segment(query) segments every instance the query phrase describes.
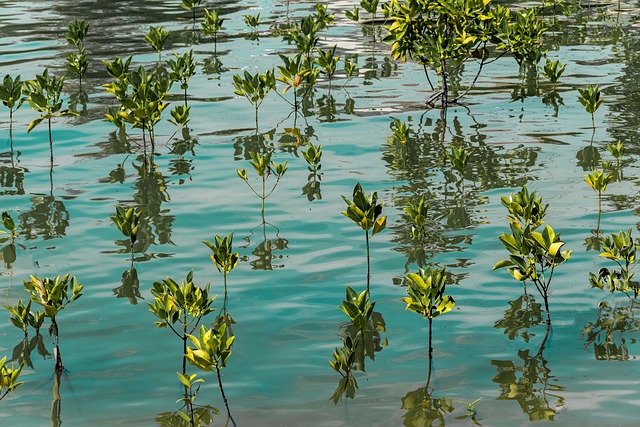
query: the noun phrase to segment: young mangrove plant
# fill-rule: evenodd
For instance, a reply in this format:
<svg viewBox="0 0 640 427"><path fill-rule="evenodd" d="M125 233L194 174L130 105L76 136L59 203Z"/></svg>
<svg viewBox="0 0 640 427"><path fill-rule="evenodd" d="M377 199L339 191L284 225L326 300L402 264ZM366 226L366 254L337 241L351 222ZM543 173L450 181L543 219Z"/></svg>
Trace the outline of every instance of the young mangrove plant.
<svg viewBox="0 0 640 427"><path fill-rule="evenodd" d="M9 128L10 150L11 157L13 157L13 144L12 140L13 118L13 113L19 109L27 98L22 96L23 84L19 75L14 78L7 74L4 78L0 87L0 101L10 110L9 119Z"/></svg>
<svg viewBox="0 0 640 427"><path fill-rule="evenodd" d="M450 312L455 307L455 302L452 297L444 294L446 289L447 279L446 268L427 267L426 269L420 269L418 273L411 273L405 276L408 285L407 289L408 297L402 298L406 305L406 309L420 314L429 321L429 336L428 340L429 362L431 368L433 351L432 342L432 325L433 319L442 314ZM431 372L430 367L426 388L429 387Z"/></svg>
<svg viewBox="0 0 640 427"><path fill-rule="evenodd" d="M429 68L435 73L440 81L440 89L435 92L428 101L429 105L439 99L443 108L455 103L473 87L489 59L488 44L500 44L502 40L501 36L509 20L509 10L501 6L492 7L490 1L474 0L463 2L441 2L393 0L383 6L385 16L393 22L387 29L389 34L384 40L391 44L392 58L404 61L409 58L423 65L426 78L432 90L436 90L429 77ZM478 62L477 72L466 91L455 97L450 96L451 77L459 73L468 62Z"/></svg>
<svg viewBox="0 0 640 427"><path fill-rule="evenodd" d="M239 256L237 252L233 253L233 232L227 236L223 237L214 234L214 242L204 241L203 242L213 253L210 257L216 268L223 277L224 294L223 307L226 311L227 293L227 275L238 265Z"/></svg>
<svg viewBox="0 0 640 427"><path fill-rule="evenodd" d="M245 97L255 108L255 113L256 129L258 129L258 111L261 104L271 90L275 90L276 81L273 70L267 70L262 76L260 73L252 74L245 70L242 76L238 74L233 76L233 85L235 89L234 94Z"/></svg>
<svg viewBox="0 0 640 427"><path fill-rule="evenodd" d="M599 85L590 85L586 88L582 89L578 89L579 93L578 101L584 106L587 113L591 114L592 124L592 128L595 132L595 127L594 114L601 105L603 101L599 87Z"/></svg>
<svg viewBox="0 0 640 427"><path fill-rule="evenodd" d="M30 280L24 280L24 287L31 296L30 300L44 307L44 316L50 319L51 325L49 329L50 335L53 335L54 345L55 372L62 372L64 367L59 346L59 330L57 322L57 315L71 303L80 298L83 294L83 287L74 276L67 275L60 277L59 275L52 279L45 277L41 279L34 276L30 276Z"/></svg>
<svg viewBox="0 0 640 427"><path fill-rule="evenodd" d="M134 245L138 236L140 216L142 212L132 207L126 209L123 207L116 205L116 211L115 215L111 217L112 220L123 235L129 238L129 242L131 254L131 258L133 261L134 251Z"/></svg>
<svg viewBox="0 0 640 427"><path fill-rule="evenodd" d="M316 82L319 71L315 68L313 63L302 55L296 55L292 57L283 55L279 55L284 65L277 66L280 77L275 80L287 85L283 92L285 93L292 89L294 100L291 102L285 99L289 104L293 106L295 111L297 112L301 102L308 93L313 87Z"/></svg>
<svg viewBox="0 0 640 427"><path fill-rule="evenodd" d="M361 184L358 182L354 188L352 201L348 199L343 195L342 197L347 205L347 210L341 213L346 216L363 229L365 234L367 269L366 284L367 293L370 289L370 250L369 239L379 232L385 229L386 225L387 217L381 215L384 203L377 204L378 197L376 191L367 196L362 188ZM369 233L371 229L371 236Z"/></svg>
<svg viewBox="0 0 640 427"><path fill-rule="evenodd" d="M618 265L618 269L612 270L608 268L601 268L598 272L597 277L594 273L589 273L589 281L592 287L596 287L600 289L608 288L611 293L618 291L627 295L630 299L635 300L640 292L640 284L636 281L632 280L635 273L632 271L638 263L637 253L638 249L638 244L631 235L631 227L627 232L621 231L617 234L612 234L603 240L603 251L599 256L613 261Z"/></svg>
<svg viewBox="0 0 640 427"><path fill-rule="evenodd" d="M584 178L586 183L598 194L598 220L597 228L598 232L600 228L600 221L602 209L602 194L606 189L609 183L615 180L615 176L613 174L602 169L603 170L595 170L590 174L586 174Z"/></svg>
<svg viewBox="0 0 640 427"><path fill-rule="evenodd" d="M333 46L333 47L325 51L318 47L316 50L318 54L316 60L316 64L320 67L321 71L320 72L326 76L328 80L329 84L329 91L331 88L331 84L332 78L335 73L337 69L337 65L341 57L335 55L336 45Z"/></svg>
<svg viewBox="0 0 640 427"><path fill-rule="evenodd" d="M216 298L209 296L209 284L202 288L193 283L193 269L179 284L171 278L165 279L161 282L154 282L151 291L155 301L148 303L150 310L159 320L155 323L158 328L169 328L182 342L182 371L177 373L179 379L184 386L184 395L181 401L185 404L188 414L177 413L194 427L195 423L195 416L193 405L197 392L193 390L193 385L198 383L193 375L188 375L186 369L186 363L188 359L187 343L189 335L193 333L206 315L214 311L211 306Z"/></svg>
<svg viewBox="0 0 640 427"><path fill-rule="evenodd" d="M403 144L406 144L410 137L411 125L404 122L397 118L390 117L394 120L390 124L390 128L393 133L393 139Z"/></svg>
<svg viewBox="0 0 640 427"><path fill-rule="evenodd" d="M87 54L84 44L84 38L87 34L89 29L89 24L84 20L76 20L69 24L67 32L65 36L68 43L76 48L78 52L71 52L67 54L67 64L70 71L78 76L79 78L80 85L82 85L82 79L88 68L88 63L86 58Z"/></svg>
<svg viewBox="0 0 640 427"><path fill-rule="evenodd" d="M566 65L562 64L559 60L552 61L547 58L544 66L542 69L544 76L548 79L555 89L557 83L559 79L565 71Z"/></svg>
<svg viewBox="0 0 640 427"><path fill-rule="evenodd" d="M256 35L257 33L257 28L261 23L260 19L260 15L259 13L256 15L243 15L243 22L251 29L253 34Z"/></svg>
<svg viewBox="0 0 640 427"><path fill-rule="evenodd" d="M187 106L187 96L188 82L195 73L196 64L193 55L193 50L190 50L182 55L175 54L176 59L169 59L168 64L170 69L169 78L174 82L179 82L181 90L184 90L184 101L185 109Z"/></svg>
<svg viewBox="0 0 640 427"><path fill-rule="evenodd" d="M10 320L13 325L24 332L25 338L27 337L29 325L35 329L37 334L44 320L44 313L38 310L35 314L31 310L31 299L25 307L23 300L20 299L17 305L13 306L4 305L5 309L10 312Z"/></svg>
<svg viewBox="0 0 640 427"><path fill-rule="evenodd" d="M192 16L193 26L195 29L196 21L196 15L197 9L201 4L202 0L181 0L181 7L186 10L192 12Z"/></svg>
<svg viewBox="0 0 640 427"><path fill-rule="evenodd" d="M537 197L535 193L529 193L525 185L516 195L508 197L502 197L501 202L508 209L511 234L503 233L499 238L505 247L511 254L507 260L502 260L495 264L492 269L507 268L512 277L524 284L526 293L526 281L532 281L544 301L547 315L547 324L551 325L551 321L548 302L549 290L555 269L570 258L571 250L562 250L565 243L560 240L560 233L556 233L550 226L545 224L544 219L548 205L543 205L541 198ZM546 225L542 232L534 231L543 225Z"/></svg>
<svg viewBox="0 0 640 427"><path fill-rule="evenodd" d="M237 174L261 200L261 209L263 224L265 223L265 201L275 190L280 180L287 170L287 161L277 164L271 160L273 149L269 149L265 155L258 152L249 152L251 159L250 163L260 178L261 182L260 192L256 191L249 181L246 169L237 169ZM268 193L266 189L266 181L272 173L275 176L276 180Z"/></svg>
<svg viewBox="0 0 640 427"><path fill-rule="evenodd" d="M458 147L452 145L450 153L446 153L448 159L452 166L460 175L462 186L462 192L464 192L464 175L468 162L471 157L471 151L466 150L464 146Z"/></svg>
<svg viewBox="0 0 640 427"><path fill-rule="evenodd" d="M17 388L24 383L18 381L20 375L24 364L21 363L17 369L12 365L8 366L6 363L6 356L0 359L0 401L6 397L9 393L13 392Z"/></svg>
<svg viewBox="0 0 640 427"><path fill-rule="evenodd" d="M213 37L214 43L214 55L217 51L217 47L218 33L223 29L222 25L226 18L220 18L220 10L216 8L211 11L205 8L204 11L204 20L201 24L203 34L208 35Z"/></svg>
<svg viewBox="0 0 640 427"><path fill-rule="evenodd" d="M162 62L161 61L161 53L168 38L171 32L165 29L161 26L155 27L150 25L148 33L143 36L147 42L158 54L158 63Z"/></svg>
<svg viewBox="0 0 640 427"><path fill-rule="evenodd" d="M216 372L217 377L220 390L227 412L228 417L235 427L235 422L232 417L221 379L221 371L226 365L228 359L232 352L231 348L235 339L234 335L229 336L226 330L226 324L221 324L218 329L210 328L206 328L203 324L199 329L197 337L193 335L187 335L194 347L188 347L186 357L189 363L206 372Z"/></svg>
<svg viewBox="0 0 640 427"><path fill-rule="evenodd" d="M29 80L25 82L24 93L27 97L27 101L33 110L40 113L40 117L32 121L27 128L27 134L44 120L46 119L48 123L48 130L50 146L50 161L53 166L53 147L51 127L51 118L71 115L75 114L68 110L62 110L63 101L60 99L64 82L64 76L58 78L49 75L48 69L45 69L42 75L37 75L35 80Z"/></svg>

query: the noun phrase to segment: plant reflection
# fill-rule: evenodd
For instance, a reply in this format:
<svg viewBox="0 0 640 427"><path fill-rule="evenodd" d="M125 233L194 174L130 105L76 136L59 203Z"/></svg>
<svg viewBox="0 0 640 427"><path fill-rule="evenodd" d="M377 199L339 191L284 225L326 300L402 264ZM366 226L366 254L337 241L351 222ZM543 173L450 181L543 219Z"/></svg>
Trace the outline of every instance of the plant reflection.
<svg viewBox="0 0 640 427"><path fill-rule="evenodd" d="M527 344L534 335L529 333L529 329L540 324L544 321L541 304L535 302L534 296L526 293L515 300L509 302L510 308L505 311L503 318L495 323L494 328L503 329L505 333L511 341L520 336Z"/></svg>
<svg viewBox="0 0 640 427"><path fill-rule="evenodd" d="M556 414L564 406L564 399L559 393L565 388L554 383L556 380L552 373L544 356L544 352L550 336L551 326L547 325L544 338L537 352L532 355L529 350L519 350L517 355L520 360L492 360L490 364L496 368L497 373L491 380L500 386L501 393L497 400L516 400L524 413L528 415L530 421L553 421Z"/></svg>
<svg viewBox="0 0 640 427"><path fill-rule="evenodd" d="M25 194L24 185L24 178L25 172L30 172L26 169L18 166L18 158L20 153L17 154L15 161L12 155L10 164L0 164L0 184L1 190L0 195L21 195Z"/></svg>
<svg viewBox="0 0 640 427"><path fill-rule="evenodd" d="M450 413L455 409L451 398L443 397L436 397L425 387L421 387L413 391L408 392L402 399L402 404L401 408L407 411L403 416L403 425L409 427L420 427L445 426L445 416Z"/></svg>
<svg viewBox="0 0 640 427"><path fill-rule="evenodd" d="M606 302L602 301L599 305L598 316L595 322L588 322L581 333L581 337L585 340L585 349L592 346L596 360L629 360L629 350L627 346L627 338L632 344L637 341L637 337L629 337L630 334L640 331L640 321L635 319L634 308L633 302L628 306L611 306Z"/></svg>
<svg viewBox="0 0 640 427"><path fill-rule="evenodd" d="M209 405L199 406L193 408L194 413L195 425L191 424L191 420L186 420L180 416L177 412L167 412L159 414L155 419L159 426L164 427L200 427L213 425L214 421L214 415L219 414L219 410Z"/></svg>
<svg viewBox="0 0 640 427"><path fill-rule="evenodd" d="M139 299L144 299L141 295L139 287L140 286L137 269L133 265L133 260L131 266L131 267L123 272L122 275L121 286L114 288L113 291L117 298L127 298L132 305L137 305Z"/></svg>
<svg viewBox="0 0 640 427"><path fill-rule="evenodd" d="M51 194L47 195L36 195L30 199L33 206L30 210L19 214L19 219L22 226L22 234L26 240L34 239L41 237L45 240L62 237L66 235L66 229L69 225L69 214L62 200L58 200Z"/></svg>
<svg viewBox="0 0 640 427"><path fill-rule="evenodd" d="M43 359L47 359L51 357L51 353L46 349L42 335L38 332L35 336L30 339L25 335L23 339L13 348L11 362L15 361L19 364L24 363L24 365L34 370L34 366L31 357L33 350L36 350L38 355L40 355Z"/></svg>
<svg viewBox="0 0 640 427"><path fill-rule="evenodd" d="M283 268L285 264L274 264L280 260L284 259L284 255L276 253L288 249L288 240L279 236L280 230L271 223L264 221L263 223L255 227L251 230L249 235L244 238L247 243L244 248L251 246L251 237L257 228L262 228L262 241L250 252L256 257L249 262L253 270L272 270L275 268ZM268 238L267 225L271 229L275 230L274 238ZM243 257L243 261L247 261L247 257Z"/></svg>

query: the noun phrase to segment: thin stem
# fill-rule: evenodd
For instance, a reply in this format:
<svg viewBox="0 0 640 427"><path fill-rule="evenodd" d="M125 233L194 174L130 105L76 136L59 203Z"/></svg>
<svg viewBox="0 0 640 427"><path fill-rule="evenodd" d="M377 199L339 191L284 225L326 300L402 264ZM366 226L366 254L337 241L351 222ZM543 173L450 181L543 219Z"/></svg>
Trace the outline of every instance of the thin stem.
<svg viewBox="0 0 640 427"><path fill-rule="evenodd" d="M429 344L428 361L428 375L427 382L425 388L426 393L428 394L429 392L429 387L431 379L432 373L433 356L432 339L432 318L430 317L428 318L429 322L429 335L428 340Z"/></svg>
<svg viewBox="0 0 640 427"><path fill-rule="evenodd" d="M369 235L368 231L365 231L366 245L367 270L366 282L367 288L367 293L369 293L370 287L370 250L369 239Z"/></svg>
<svg viewBox="0 0 640 427"><path fill-rule="evenodd" d="M52 137L51 122L51 118L49 118L48 121L48 128L50 147L50 162L52 166L54 157L53 159Z"/></svg>
<svg viewBox="0 0 640 427"><path fill-rule="evenodd" d="M231 414L230 409L228 404L228 400L224 391L221 378L221 371L219 367L220 366L216 366L216 371L220 390L227 412L229 420L230 419L234 426L236 426L236 424Z"/></svg>
<svg viewBox="0 0 640 427"><path fill-rule="evenodd" d="M13 109L10 109L10 154L13 160L13 151L12 134L12 125Z"/></svg>
<svg viewBox="0 0 640 427"><path fill-rule="evenodd" d="M64 371L64 366L62 362L62 359L59 347L59 332L57 322L54 316L51 319L51 332L54 337L54 350L55 366L54 371L57 373Z"/></svg>
<svg viewBox="0 0 640 427"><path fill-rule="evenodd" d="M54 374L54 384L52 392L52 396L51 417L52 427L58 427L62 425L61 418L61 399L59 391L60 383L61 371L56 371Z"/></svg>

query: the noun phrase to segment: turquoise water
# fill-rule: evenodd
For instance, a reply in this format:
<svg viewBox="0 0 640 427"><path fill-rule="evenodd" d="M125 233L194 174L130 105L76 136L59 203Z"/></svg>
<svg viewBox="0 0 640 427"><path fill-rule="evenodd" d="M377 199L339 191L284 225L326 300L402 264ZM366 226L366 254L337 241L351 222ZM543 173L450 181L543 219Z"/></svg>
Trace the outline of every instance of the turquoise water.
<svg viewBox="0 0 640 427"><path fill-rule="evenodd" d="M599 301L626 308L628 299L589 288L588 273L606 265L585 243L597 225L597 196L582 178L594 168L593 153L612 161L605 144L621 139L626 148L622 181L611 184L604 196L601 229L606 233L637 226L637 103L636 99L637 41L631 11L580 8L574 18L562 21L561 32L549 37L549 57L568 64L557 90L564 101L556 111L537 95L513 100L523 87L515 61L505 57L488 67L464 105L448 110L443 146L462 145L474 149L463 190L440 145L439 110L425 110L423 102L430 94L419 66L385 61L386 47L377 45L375 74L364 66L368 39L359 26L344 20L342 11L352 5L331 4L338 24L320 35L323 48L338 44L339 55L359 53L360 76L350 81L338 74L331 90L323 81L296 122L288 104L272 92L260 108L259 135L254 134L254 111L247 101L233 94L232 76L243 70L262 71L280 64L277 53L294 51L274 31L286 18L286 3L219 3L226 20L215 58L211 40L193 44L189 16L176 2L7 2L0 13L2 47L0 72L30 78L48 67L56 76L66 73L64 32L70 20L86 18L92 24L86 42L91 67L81 89L88 94L80 116L53 120L54 168L50 176L48 137L44 123L26 135L27 125L38 116L25 105L14 116L14 163L9 155L8 109L0 110L2 192L0 209L9 211L22 229L15 263L0 270L3 305L27 298L21 282L29 277L72 273L85 287L85 295L60 314L61 349L67 370L60 383L62 426L160 425L156 417L175 410L182 391L175 374L181 367L181 344L168 330L156 328L148 306L151 284L169 276L179 280L194 268L196 283L211 282L221 307L222 283L202 242L233 231L241 262L229 277L229 311L234 315L236 342L222 378L234 418L238 426L362 426L431 425L402 404L404 397L423 388L428 376L427 321L404 309L401 275L418 269L408 258L410 225L402 210L411 194L432 194L429 260L447 267L457 282L447 290L458 302L454 311L434 321L433 398L449 399L455 409L444 418L447 425L470 425L465 403L483 397L476 405L478 422L486 426L529 425L544 412L558 425L634 426L640 400L635 329L617 334L629 351L625 360L599 360L580 334L588 323L597 321ZM105 109L116 102L101 86L110 80L100 60L134 54L134 64L152 65L158 56L143 41L149 25L161 25L173 31L162 58L193 48L199 67L188 88L192 110L188 136L164 120L158 125L155 175L139 174L139 149L104 120ZM490 269L507 254L497 237L509 229L500 199L526 184L550 204L546 221L562 234L573 256L554 276L550 301L553 324L543 351L544 325L517 330L512 340L496 325L519 300L523 289L504 272ZM358 376L358 396L335 405L329 400L340 378L328 365L333 349L341 345L339 326L347 320L339 308L347 285L364 289L366 266L363 232L340 213L357 182L384 201L389 227L371 239L372 298L386 323L382 349ZM53 361L34 353L20 388L0 403L0 424L14 426L51 425ZM236 169L250 168L247 152L266 141L275 145L274 161L288 161L289 169L266 204L267 225L263 228L259 200L236 175ZM118 290L131 264L120 234L109 218L116 204L145 206L148 226L135 254L140 296ZM287 129L296 126L313 143L323 145L320 194L303 194L310 171ZM600 83L606 101L596 113L596 130L592 136L590 118L579 103L577 88ZM214 423L222 425L226 419L215 375L202 373L206 381L197 400L221 409ZM0 354L9 357L23 337L10 323L8 313L0 324ZM392 140L391 116L411 124L413 136L405 146ZM248 40L241 15L261 13L260 39ZM67 76L64 106L82 93L76 78ZM312 12L313 3L290 4L291 20ZM550 88L540 76L540 85L522 90L544 95ZM179 87L173 87L171 103L182 102ZM44 334L44 342L51 353L51 339Z"/></svg>

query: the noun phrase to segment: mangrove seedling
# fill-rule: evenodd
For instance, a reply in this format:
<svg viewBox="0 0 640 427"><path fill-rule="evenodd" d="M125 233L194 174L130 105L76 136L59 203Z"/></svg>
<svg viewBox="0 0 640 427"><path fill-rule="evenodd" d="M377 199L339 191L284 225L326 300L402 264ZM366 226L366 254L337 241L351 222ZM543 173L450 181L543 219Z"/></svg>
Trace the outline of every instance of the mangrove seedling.
<svg viewBox="0 0 640 427"><path fill-rule="evenodd" d="M298 53L305 56L306 58L310 58L319 40L317 34L325 25L312 14L301 19L300 23L295 23L283 37L285 41L294 43L297 47Z"/></svg>
<svg viewBox="0 0 640 427"><path fill-rule="evenodd" d="M397 118L390 117L394 120L390 123L390 129L393 131L393 139L403 144L406 144L410 137L411 125L404 122Z"/></svg>
<svg viewBox="0 0 640 427"><path fill-rule="evenodd" d="M590 174L586 174L584 179L591 188L598 193L598 224L597 228L599 231L602 200L602 194L606 189L610 182L614 181L615 177L611 172L605 172L603 168L602 170L595 170Z"/></svg>
<svg viewBox="0 0 640 427"><path fill-rule="evenodd" d="M625 152L624 146L621 141L616 142L618 143L612 144L614 143L607 144L607 148L609 152L616 160L618 164L619 165L623 156Z"/></svg>
<svg viewBox="0 0 640 427"><path fill-rule="evenodd" d="M82 85L82 79L88 68L88 63L86 59L87 53L83 41L89 29L89 24L84 20L75 20L74 22L69 24L67 33L65 34L67 42L76 48L78 52L72 52L67 54L68 69L79 77L80 85Z"/></svg>
<svg viewBox="0 0 640 427"><path fill-rule="evenodd" d="M225 19L226 18L220 18L220 9L214 9L210 11L205 8L204 11L204 20L201 24L202 28L202 32L206 35L212 36L214 41L214 54L217 50L217 40L219 31L223 29L222 25Z"/></svg>
<svg viewBox="0 0 640 427"><path fill-rule="evenodd" d="M132 260L134 253L134 244L137 239L139 228L139 224L141 213L140 209L136 212L134 206L126 209L120 206L116 205L116 211L115 216L111 217L112 220L123 235L129 239Z"/></svg>
<svg viewBox="0 0 640 427"><path fill-rule="evenodd" d="M368 293L370 287L370 252L369 239L386 227L387 216L381 216L383 205L377 203L378 197L376 191L367 196L362 188L361 184L358 182L354 188L352 201L348 199L344 196L341 196L347 205L347 210L341 213L346 216L365 231L366 254L367 264L366 288ZM371 235L368 233L372 230Z"/></svg>
<svg viewBox="0 0 640 427"><path fill-rule="evenodd" d="M233 85L235 89L234 94L245 97L255 108L255 112L256 130L258 127L258 111L260 106L270 91L275 89L276 81L273 70L267 70L262 76L260 73L252 74L245 70L242 76L237 74L233 76Z"/></svg>
<svg viewBox="0 0 640 427"><path fill-rule="evenodd" d="M154 297L153 303L149 302L150 311L160 320L155 323L158 328L168 328L183 341L183 347L182 375L186 375L187 335L192 334L205 316L215 310L211 307L216 297L209 297L209 283L202 288L193 283L193 269L179 284L171 278L167 278L160 282L154 282L151 292Z"/></svg>
<svg viewBox="0 0 640 427"><path fill-rule="evenodd" d="M257 26L261 24L260 19L260 14L256 14L258 15L243 15L243 20L246 25L252 30L253 34L257 34Z"/></svg>
<svg viewBox="0 0 640 427"><path fill-rule="evenodd" d="M196 15L197 7L201 5L202 0L181 0L181 7L186 10L192 12L193 27L194 26L195 28L196 20Z"/></svg>
<svg viewBox="0 0 640 427"><path fill-rule="evenodd" d="M592 128L595 130L594 114L600 106L604 100L601 97L601 92L598 85L591 85L584 89L578 89L579 93L578 101L584 106L587 113L591 114L592 124Z"/></svg>
<svg viewBox="0 0 640 427"><path fill-rule="evenodd" d="M184 90L184 106L187 107L187 96L188 82L195 73L196 64L193 55L193 50L190 50L182 55L175 54L176 59L169 59L168 64L170 69L169 78L174 82L179 82L181 86L179 87Z"/></svg>
<svg viewBox="0 0 640 427"><path fill-rule="evenodd" d="M613 261L618 265L619 269L613 270L606 268L601 268L598 272L597 277L594 273L589 273L589 281L592 287L596 287L600 289L608 288L611 293L616 291L624 293L631 299L635 299L640 293L640 284L636 281L632 280L635 273L632 271L638 262L637 254L638 248L638 243L631 237L631 227L627 232L621 231L617 234L612 234L603 240L603 252L599 256ZM633 293L633 298L629 294Z"/></svg>
<svg viewBox="0 0 640 427"><path fill-rule="evenodd" d="M361 0L360 5L363 9L371 15L371 25L372 43L375 44L376 40L375 30L376 16L378 10L378 6L379 0Z"/></svg>
<svg viewBox="0 0 640 427"><path fill-rule="evenodd" d="M27 134L44 120L46 119L48 123L48 130L50 146L50 159L52 165L53 163L53 147L51 127L51 118L71 115L75 114L68 110L61 110L63 102L60 98L62 93L62 89L64 84L64 75L58 79L54 76L49 76L48 69L45 69L42 75L36 75L36 80L29 80L25 82L24 93L27 97L27 101L33 110L40 113L40 117L32 121L27 128Z"/></svg>
<svg viewBox="0 0 640 427"><path fill-rule="evenodd" d="M296 55L293 57L283 55L279 55L284 65L278 66L278 71L280 75L276 80L287 85L283 92L284 93L292 89L294 97L293 103L285 99L289 104L293 106L295 111L297 111L302 99L306 96L316 82L319 71L315 68L313 63L309 60L301 55ZM298 92L299 87L304 87L304 91L300 96Z"/></svg>
<svg viewBox="0 0 640 427"><path fill-rule="evenodd" d="M8 238L12 243L18 235L17 228L15 222L12 217L7 211L2 211L2 224L6 231L0 229L0 234L9 234ZM0 242L4 242L6 240L0 237Z"/></svg>
<svg viewBox="0 0 640 427"><path fill-rule="evenodd" d="M150 25L149 32L143 36L147 42L158 54L158 63L162 62L161 61L161 52L164 47L165 43L169 36L171 32L165 29L161 26L155 27Z"/></svg>
<svg viewBox="0 0 640 427"><path fill-rule="evenodd" d="M276 188L280 180L287 170L287 161L280 164L277 164L271 160L273 149L270 149L265 155L257 152L249 152L251 159L250 163L260 178L261 180L261 192L256 191L249 181L246 169L237 169L237 174L250 188L257 196L261 198L261 208L263 223L265 223L264 215L265 211L265 201L273 192ZM266 188L266 181L272 173L277 179L268 194Z"/></svg>
<svg viewBox="0 0 640 427"><path fill-rule="evenodd" d="M316 146L309 140L307 150L302 150L302 155L309 166L308 168L310 172L315 173L321 168L320 162L322 155L322 145L320 144Z"/></svg>
<svg viewBox="0 0 640 427"><path fill-rule="evenodd" d="M24 280L25 289L31 294L31 301L43 306L44 310L44 315L51 320L50 335L53 335L54 343L55 372L62 372L64 368L59 347L59 330L56 318L59 312L66 308L68 304L80 298L83 294L83 287L74 276L67 274L61 278L59 275L52 279L45 277L41 279L34 276L30 276L30 280Z"/></svg>
<svg viewBox="0 0 640 427"><path fill-rule="evenodd" d="M21 363L16 370L13 365L9 367L6 363L6 356L0 359L0 401L4 398L10 393L12 392L23 383L18 381L20 375L24 364Z"/></svg>
<svg viewBox="0 0 640 427"><path fill-rule="evenodd" d="M346 18L355 22L359 22L359 12L360 10L358 5L354 6L353 10L346 10L345 13Z"/></svg>
<svg viewBox="0 0 640 427"><path fill-rule="evenodd" d="M10 122L9 132L10 140L10 153L13 157L12 131L13 119L13 113L19 109L27 98L22 96L23 84L19 75L14 78L7 74L4 78L0 87L0 101L11 111L9 116Z"/></svg>
<svg viewBox="0 0 640 427"><path fill-rule="evenodd" d="M316 59L316 62L321 69L321 73L323 73L327 78L329 82L329 88L331 88L331 80L336 71L340 56L335 56L336 44L330 49L326 50L326 51L319 48L316 49L318 55Z"/></svg>
<svg viewBox="0 0 640 427"><path fill-rule="evenodd" d="M233 420L221 380L221 369L225 367L228 359L232 352L231 348L235 339L234 335L228 336L226 329L226 325L222 323L217 330L212 328L206 328L203 324L199 329L197 337L193 335L187 335L194 347L188 347L186 357L189 363L206 372L216 372L220 389L229 419Z"/></svg>
<svg viewBox="0 0 640 427"><path fill-rule="evenodd" d="M190 108L192 107L187 107L185 103L185 105L177 105L169 112L174 119L169 119L169 122L179 127L180 128L184 128L190 120Z"/></svg>
<svg viewBox="0 0 640 427"><path fill-rule="evenodd" d="M423 194L418 200L408 200L408 206L402 209L407 213L412 224L411 229L411 237L416 240L423 242L426 235L426 223L429 203Z"/></svg>
<svg viewBox="0 0 640 427"><path fill-rule="evenodd" d="M511 254L507 260L502 260L495 264L492 269L507 268L512 277L526 285L527 281L533 282L544 301L547 315L547 324L551 325L551 321L548 302L549 291L555 268L568 260L571 254L571 250L562 250L565 243L560 240L560 233L556 233L550 226L545 224L543 232L534 231L544 224L544 217L548 205L543 205L541 198L536 197L535 193L530 194L524 186L520 192L507 198L502 196L502 202L509 212L508 218L510 223L511 234L503 233L499 238L505 247Z"/></svg>
<svg viewBox="0 0 640 427"><path fill-rule="evenodd" d="M347 58L345 58L344 64L344 68L345 74L347 78L344 85L342 86L344 87L348 81L355 77L357 77L359 73L357 56L351 59Z"/></svg>
<svg viewBox="0 0 640 427"><path fill-rule="evenodd" d="M450 296L444 295L446 288L447 281L446 266L440 269L433 267L428 267L425 269L419 269L419 273L411 273L405 276L408 285L407 289L408 297L402 298L406 305L406 309L420 314L429 321L429 357L431 358L433 352L432 343L432 325L433 319L440 315L452 311L455 305L454 299Z"/></svg>
<svg viewBox="0 0 640 427"><path fill-rule="evenodd" d="M34 315L30 310L31 308L31 300L29 300L28 304L25 306L23 301L20 299L17 305L13 306L4 305L4 307L10 314L10 320L13 325L24 332L25 338L28 334L28 328L33 321Z"/></svg>
<svg viewBox="0 0 640 427"><path fill-rule="evenodd" d="M204 241L203 242L213 253L210 257L216 268L223 277L224 295L223 307L226 308L227 294L227 275L238 265L239 256L237 252L233 253L233 232L223 238L217 235L214 235L214 242Z"/></svg>
<svg viewBox="0 0 640 427"><path fill-rule="evenodd" d="M554 89L559 79L565 71L566 65L562 64L559 60L552 61L547 58L544 66L542 70L545 76L552 84Z"/></svg>
<svg viewBox="0 0 640 427"><path fill-rule="evenodd" d="M452 145L450 153L446 153L447 157L450 162L452 166L460 175L462 186L462 190L464 193L464 173L467 166L468 162L471 157L471 152L466 150L464 146L458 147Z"/></svg>

